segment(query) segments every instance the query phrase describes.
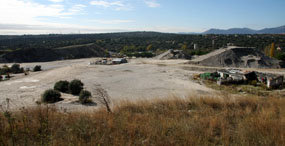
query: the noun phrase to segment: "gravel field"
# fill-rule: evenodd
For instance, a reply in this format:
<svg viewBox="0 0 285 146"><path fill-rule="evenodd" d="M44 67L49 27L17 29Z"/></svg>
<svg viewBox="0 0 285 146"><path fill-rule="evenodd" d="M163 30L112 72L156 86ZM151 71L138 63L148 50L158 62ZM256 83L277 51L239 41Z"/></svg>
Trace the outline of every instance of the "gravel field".
<svg viewBox="0 0 285 146"><path fill-rule="evenodd" d="M85 88L94 94L95 90L100 87L106 90L110 96L113 105L125 100L132 101L159 98L168 98L174 96L181 98L193 95L203 96L212 95L217 92L191 80L192 75L196 73L201 73L201 71L197 71L195 67L191 69L190 65L186 65L187 60L165 60L143 59L131 59L128 64L114 65L88 65L89 62L99 58L90 58L86 59L70 60L40 63L25 63L20 65L24 67L32 67L36 65L41 65L44 70L40 72L32 73L25 77L23 74L17 75L10 80L0 82L0 102L2 108L6 108L6 99L8 98L10 102L9 108L17 110L23 107L27 107L36 106L36 101L40 100L41 94L47 89L53 88L53 85L60 80L65 80L80 79L85 84ZM89 106L85 106L75 103L78 97L67 94L62 94L64 100L55 104L58 108L66 110L90 110L97 109L100 105ZM284 69L279 71L283 73Z"/></svg>

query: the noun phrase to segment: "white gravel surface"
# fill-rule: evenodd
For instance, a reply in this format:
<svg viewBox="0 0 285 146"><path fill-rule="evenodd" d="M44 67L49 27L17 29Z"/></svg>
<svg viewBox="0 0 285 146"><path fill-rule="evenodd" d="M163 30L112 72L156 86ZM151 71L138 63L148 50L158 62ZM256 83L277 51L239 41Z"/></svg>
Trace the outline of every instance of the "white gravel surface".
<svg viewBox="0 0 285 146"><path fill-rule="evenodd" d="M53 85L60 80L65 80L80 79L85 84L85 88L93 93L96 88L100 87L106 90L110 96L113 104L115 104L123 100L135 101L139 99L167 98L171 96L176 96L181 98L193 95L198 95L202 96L206 95L210 95L214 93L214 91L204 86L192 81L191 77L196 71L182 69L186 60L167 60L137 59L130 60L130 63L118 65L87 65L91 61L96 60L96 58L90 58L88 59L71 60L40 63L33 63L21 64L21 66L32 67L36 65L42 65L43 71L29 74L28 76L21 75L17 75L9 81L0 82L0 103L5 109L7 97L10 101L10 109L18 109L24 107L36 106L36 101L40 100L41 94L47 89L53 88ZM64 100L54 105L65 110L92 110L98 108L98 106L85 106L75 103L78 97L67 94L63 94L62 96Z"/></svg>

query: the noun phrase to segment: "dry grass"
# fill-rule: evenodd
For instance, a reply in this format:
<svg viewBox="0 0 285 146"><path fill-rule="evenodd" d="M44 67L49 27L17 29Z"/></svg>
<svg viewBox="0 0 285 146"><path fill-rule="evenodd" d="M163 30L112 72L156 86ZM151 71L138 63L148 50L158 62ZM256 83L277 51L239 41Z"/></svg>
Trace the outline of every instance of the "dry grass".
<svg viewBox="0 0 285 146"><path fill-rule="evenodd" d="M256 97L238 98L234 99L233 98L191 98L183 100L177 99L170 99L166 101L157 101L153 102L147 101L136 103L124 103L120 106L113 109L113 113L108 113L103 109L93 113L68 113L58 112L56 109L42 105L33 109L24 109L15 113L6 112L0 113L0 145L100 145L200 145L284 145L285 141L284 121L285 115L284 111L285 107L285 99L273 97L264 98Z"/></svg>
<svg viewBox="0 0 285 146"><path fill-rule="evenodd" d="M285 87L284 85L278 89L268 89L264 86L258 86L242 84L240 85L235 84L229 85L219 85L215 82L206 80L202 82L208 87L222 92L226 94L230 93L231 94L247 94L255 96L256 95L264 97L270 96L279 97L284 97L285 93Z"/></svg>

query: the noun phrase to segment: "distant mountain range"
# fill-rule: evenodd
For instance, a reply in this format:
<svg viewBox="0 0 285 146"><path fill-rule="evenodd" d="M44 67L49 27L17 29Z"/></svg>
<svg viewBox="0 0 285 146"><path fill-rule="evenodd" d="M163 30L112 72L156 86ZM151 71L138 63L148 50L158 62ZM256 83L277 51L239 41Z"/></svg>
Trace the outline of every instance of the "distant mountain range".
<svg viewBox="0 0 285 146"><path fill-rule="evenodd" d="M285 25L283 26L282 26L274 28L267 28L260 30L255 30L248 28L233 28L225 30L223 29L211 29L207 31L203 32L203 34L285 34Z"/></svg>

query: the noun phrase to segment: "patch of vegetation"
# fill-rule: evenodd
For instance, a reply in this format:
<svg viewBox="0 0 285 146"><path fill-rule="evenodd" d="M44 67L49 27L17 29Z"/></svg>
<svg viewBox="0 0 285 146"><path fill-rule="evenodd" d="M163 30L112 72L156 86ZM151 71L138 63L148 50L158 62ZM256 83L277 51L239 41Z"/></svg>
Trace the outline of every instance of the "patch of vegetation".
<svg viewBox="0 0 285 146"><path fill-rule="evenodd" d="M90 98L91 96L91 92L90 92L86 90L81 90L80 94L79 95L79 99L80 103L84 104L89 103L93 102L92 101Z"/></svg>
<svg viewBox="0 0 285 146"><path fill-rule="evenodd" d="M31 109L22 109L21 111L8 113L0 112L0 138L0 145L47 145L51 144L56 145L152 145L284 145L285 141L284 137L285 133L284 128L284 122L285 99L273 97L263 98L250 96L248 97L231 99L214 97L204 98L192 98L168 100L131 103L125 103L113 109L113 113L109 114L103 109L95 112L81 113L67 113L61 112L54 108L41 106Z"/></svg>
<svg viewBox="0 0 285 146"><path fill-rule="evenodd" d="M133 52L129 52L124 54L127 55L129 57L135 57L139 58L140 57L145 58L149 58L154 57L154 54L151 52L137 52L131 53Z"/></svg>
<svg viewBox="0 0 285 146"><path fill-rule="evenodd" d="M69 82L67 81L60 81L56 82L54 86L54 90L56 90L64 93L68 93L69 89Z"/></svg>
<svg viewBox="0 0 285 146"><path fill-rule="evenodd" d="M10 72L16 74L20 73L24 73L24 68L22 68L21 69L20 64L13 64L10 69L12 71Z"/></svg>
<svg viewBox="0 0 285 146"><path fill-rule="evenodd" d="M42 71L41 66L40 65L36 65L33 69L34 72Z"/></svg>
<svg viewBox="0 0 285 146"><path fill-rule="evenodd" d="M79 94L83 88L84 85L80 80L76 79L74 80L73 80L70 82L68 88L69 86L69 90L71 94L75 95L79 95Z"/></svg>
<svg viewBox="0 0 285 146"><path fill-rule="evenodd" d="M212 81L204 80L206 81L203 81L207 87L209 87L213 89L223 91L229 93L236 94L240 94L240 93L244 94L248 94L262 96L267 96L271 94L272 90L268 89L267 89L265 85L257 86L257 82L256 81L252 81L247 85L240 84L240 85L231 84L229 85L218 85L216 82Z"/></svg>
<svg viewBox="0 0 285 146"><path fill-rule="evenodd" d="M10 67L6 66L8 65L3 65L2 69L1 67L0 70L0 75L14 74L23 73L24 73L24 68L20 67L20 64L14 64Z"/></svg>
<svg viewBox="0 0 285 146"><path fill-rule="evenodd" d="M0 75L5 75L11 73L11 69L6 65L3 65L2 69L1 67L0 70Z"/></svg>
<svg viewBox="0 0 285 146"><path fill-rule="evenodd" d="M55 103L62 100L60 97L61 97L61 96L60 92L52 89L48 89L50 90L46 90L42 96L42 97L41 101L45 103Z"/></svg>

